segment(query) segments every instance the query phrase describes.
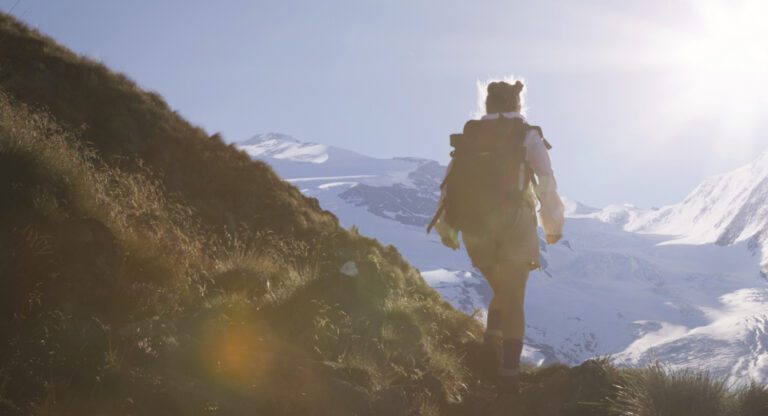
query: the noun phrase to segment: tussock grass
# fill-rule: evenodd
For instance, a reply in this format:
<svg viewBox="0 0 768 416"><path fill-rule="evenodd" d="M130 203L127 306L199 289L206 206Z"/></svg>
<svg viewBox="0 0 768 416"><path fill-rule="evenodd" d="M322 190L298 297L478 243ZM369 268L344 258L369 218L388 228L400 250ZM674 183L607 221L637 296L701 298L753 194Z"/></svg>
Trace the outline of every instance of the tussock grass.
<svg viewBox="0 0 768 416"><path fill-rule="evenodd" d="M763 415L767 413L768 390L764 386L752 385L738 387L728 386L720 379L709 376L706 372L687 370L674 370L658 362L642 368L620 367L607 357L587 361L578 366L570 368L561 364L555 364L541 368L527 368L521 378L521 395L498 400L485 389L471 386L465 399L448 410L450 415L485 414L492 415L510 414L552 416L690 416L706 415L729 416Z"/></svg>
<svg viewBox="0 0 768 416"><path fill-rule="evenodd" d="M572 378L575 378L577 388L572 397L574 415L588 414L618 416L680 416L685 415L740 416L768 414L768 389L754 384L743 386L728 386L724 379L713 377L705 371L698 371L687 369L672 369L657 361L643 368L633 368L617 367L607 358L585 363L572 371ZM586 373L591 375L587 378L582 378Z"/></svg>
<svg viewBox="0 0 768 416"><path fill-rule="evenodd" d="M218 134L210 135L182 118L156 93L144 91L124 75L115 73L100 63L73 53L56 42L5 14L0 13L0 50L3 58L0 67L0 89L19 102L52 113L59 124L69 131L75 131L106 164L130 172L150 170L168 194L177 195L207 227L207 231L218 235L237 234L242 225L252 230L269 230L282 236L311 238L320 233L337 231L338 223L333 215L320 209L316 200L305 197L294 187L282 181L267 164L251 161L246 154L223 142Z"/></svg>
<svg viewBox="0 0 768 416"><path fill-rule="evenodd" d="M64 129L49 114L35 110L0 91L0 156L3 172L0 184L0 244L9 249L0 253L0 293L7 297L0 315L0 334L10 342L0 346L0 409L4 414L49 413L113 413L118 412L189 414L209 409L238 413L253 408L271 414L303 414L318 407L337 414L364 414L374 406L385 414L436 412L463 397L469 375L460 351L481 332L476 321L450 308L391 247L383 248L376 241L342 230L295 238L266 229L253 229L243 223L235 232L216 233L179 194L169 193L164 184L147 165L127 169L107 162L75 132ZM353 260L361 272L352 278L341 274L338 267ZM84 247L73 255L65 255L72 245Z"/></svg>
<svg viewBox="0 0 768 416"><path fill-rule="evenodd" d="M611 408L615 415L649 415L660 416L667 415L740 416L768 414L768 391L765 387L754 385L732 388L728 388L724 380L710 375L704 371L684 370L673 370L660 363L654 363L645 368L637 370L622 370L622 380L615 398L611 400Z"/></svg>
<svg viewBox="0 0 768 416"><path fill-rule="evenodd" d="M180 272L180 276L168 276L168 278L185 278L184 274L201 270L205 265L194 263L204 259L204 239L197 221L192 217L190 208L167 198L161 184L145 170L130 173L100 163L93 150L83 145L77 138L60 127L45 113L34 112L24 105L16 102L0 92L0 151L7 161L16 160L31 171L28 177L15 178L20 181L30 180L34 183L15 182L10 184L13 189L5 189L4 198L11 203L16 211L62 220L77 212L81 215L97 219L109 227L124 244L131 256L143 258L155 257L165 259L169 264L165 269L172 273ZM12 174L23 174L18 170Z"/></svg>
<svg viewBox="0 0 768 416"><path fill-rule="evenodd" d="M706 373L686 370L672 371L657 363L638 371L628 373L623 384L619 386L619 390L613 405L614 412L619 415L688 415L715 416L724 415L726 410L726 400L728 393L724 382L713 378Z"/></svg>
<svg viewBox="0 0 768 416"><path fill-rule="evenodd" d="M730 395L727 406L728 409L726 413L727 416L756 416L768 414L768 387L762 386L753 383L739 388Z"/></svg>

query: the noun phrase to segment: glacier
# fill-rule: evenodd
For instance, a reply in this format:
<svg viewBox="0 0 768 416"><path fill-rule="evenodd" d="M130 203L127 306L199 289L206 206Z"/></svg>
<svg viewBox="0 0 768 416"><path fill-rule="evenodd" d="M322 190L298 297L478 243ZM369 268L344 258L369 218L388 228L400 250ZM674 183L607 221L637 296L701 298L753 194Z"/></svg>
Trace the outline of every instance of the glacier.
<svg viewBox="0 0 768 416"><path fill-rule="evenodd" d="M625 203L596 209L563 197L567 212L565 236L561 242L550 247L542 241L542 269L534 271L529 279L526 307L527 324L524 359L537 366L559 361L572 366L596 356L612 356L618 363L633 366L659 360L674 368L703 369L736 385L755 381L768 383L768 283L764 275L768 258L768 151L751 163L735 171L707 178L680 203L648 211ZM302 142L278 133L267 133L237 144L253 158L269 162L280 176L296 185L307 195L318 199L322 207L334 213L345 227L357 226L362 233L396 247L419 270L426 281L459 310L483 320L492 292L480 274L474 270L465 252L446 249L436 235L427 235L424 229L435 209L445 167L434 161L412 157L380 159L332 146Z"/></svg>

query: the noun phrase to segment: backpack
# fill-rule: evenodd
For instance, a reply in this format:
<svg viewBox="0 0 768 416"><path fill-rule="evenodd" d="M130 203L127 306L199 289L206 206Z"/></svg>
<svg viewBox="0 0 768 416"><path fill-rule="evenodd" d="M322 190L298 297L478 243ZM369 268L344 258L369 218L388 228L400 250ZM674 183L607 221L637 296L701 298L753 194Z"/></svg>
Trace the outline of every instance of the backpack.
<svg viewBox="0 0 768 416"><path fill-rule="evenodd" d="M505 211L513 213L525 203L525 193L530 182L535 180L532 172L526 161L525 135L531 129L541 129L529 125L519 118L506 118L500 113L498 119L484 120L471 120L466 123L462 134L451 135L452 157L452 166L441 186L445 192L443 201L428 228L428 233L442 214L445 222L455 230L481 234L489 229L489 221L493 216Z"/></svg>

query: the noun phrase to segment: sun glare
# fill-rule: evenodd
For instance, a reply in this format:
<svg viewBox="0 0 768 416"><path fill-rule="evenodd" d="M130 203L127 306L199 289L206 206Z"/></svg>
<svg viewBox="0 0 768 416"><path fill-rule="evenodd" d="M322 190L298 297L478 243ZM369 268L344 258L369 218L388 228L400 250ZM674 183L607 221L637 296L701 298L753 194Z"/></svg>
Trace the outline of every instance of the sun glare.
<svg viewBox="0 0 768 416"><path fill-rule="evenodd" d="M728 8L725 4L715 3L706 3L701 5L702 31L680 42L674 50L680 59L681 67L697 92L715 94L713 98L719 98L718 102L725 102L737 99L741 106L758 104L763 101L764 87L768 86L768 49L765 42L768 37L768 27L765 23L765 19L768 14L768 3L760 1L747 1L742 3L734 2Z"/></svg>
<svg viewBox="0 0 768 416"><path fill-rule="evenodd" d="M664 89L663 106L667 118L681 125L705 117L716 117L723 132L727 132L728 142L722 146L732 148L731 144L747 144L768 108L768 26L765 22L768 17L768 2L752 0L727 2L691 2L693 23L648 34L654 41L647 65L661 70L665 77Z"/></svg>
<svg viewBox="0 0 768 416"><path fill-rule="evenodd" d="M768 66L768 49L765 42L768 37L768 26L765 21L768 16L768 3L761 1L748 1L740 4L734 1L735 8L730 9L723 4L710 3L702 5L701 15L704 21L704 32L699 38L692 41L686 51L681 51L683 57L687 58L691 64L701 68L711 75L718 75L729 78L736 76L751 76L756 75L765 76L765 71Z"/></svg>

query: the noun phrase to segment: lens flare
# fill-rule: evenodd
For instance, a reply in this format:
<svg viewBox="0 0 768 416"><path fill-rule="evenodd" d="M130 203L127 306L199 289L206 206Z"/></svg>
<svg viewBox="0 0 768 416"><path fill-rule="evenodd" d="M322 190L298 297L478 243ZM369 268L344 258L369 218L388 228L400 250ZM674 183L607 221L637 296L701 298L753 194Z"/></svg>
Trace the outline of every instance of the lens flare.
<svg viewBox="0 0 768 416"><path fill-rule="evenodd" d="M256 325L248 323L214 322L207 325L202 332L202 347L199 355L204 368L213 376L221 382L255 385L262 383L269 372L273 361L273 354Z"/></svg>

